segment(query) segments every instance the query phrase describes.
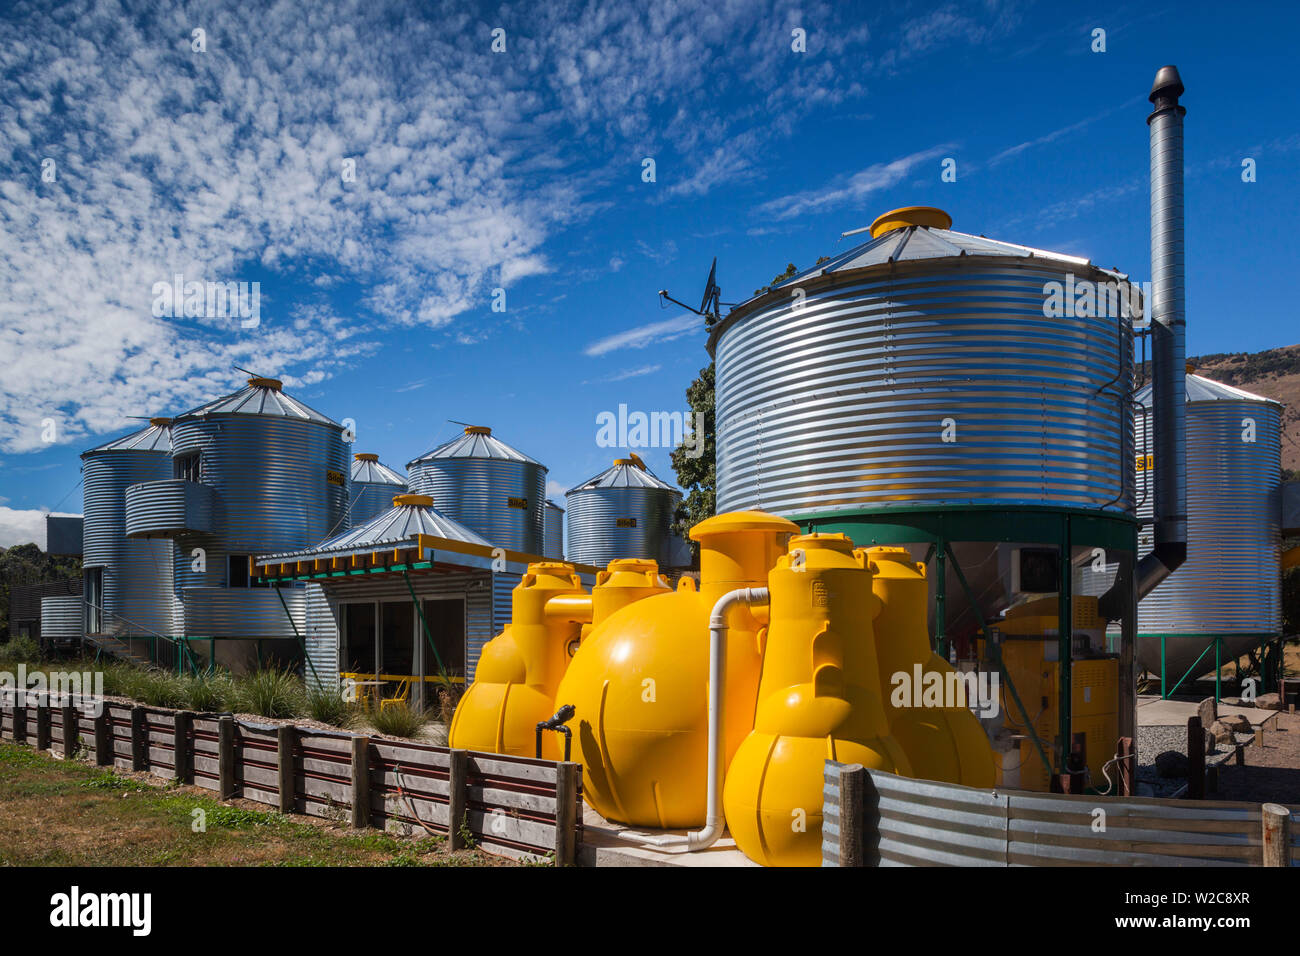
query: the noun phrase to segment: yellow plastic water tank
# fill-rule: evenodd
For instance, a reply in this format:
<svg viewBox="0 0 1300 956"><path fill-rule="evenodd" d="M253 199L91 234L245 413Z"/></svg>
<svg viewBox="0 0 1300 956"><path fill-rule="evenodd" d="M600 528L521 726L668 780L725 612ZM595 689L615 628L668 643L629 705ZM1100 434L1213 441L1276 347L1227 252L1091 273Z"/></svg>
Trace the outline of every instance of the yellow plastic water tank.
<svg viewBox="0 0 1300 956"><path fill-rule="evenodd" d="M537 723L553 715L556 691L569 661L569 644L579 636L580 624L546 615L546 604L552 597L585 594L573 566L561 563L545 562L532 564L512 593L512 622L483 648L473 682L456 708L449 734L449 745L455 748L534 757ZM550 760L563 757L555 734L544 734L542 756Z"/></svg>
<svg viewBox="0 0 1300 956"><path fill-rule="evenodd" d="M706 815L707 725L709 615L718 598L732 589L767 585L767 574L797 526L787 520L757 511L722 514L698 524L690 533L701 547L701 582L698 592L683 582L677 591L644 598L613 612L582 641L560 685L556 702L574 705L575 758L583 764L585 798L605 818L637 826L676 828L702 826ZM729 760L752 724L761 657L759 647L762 617L740 607L730 615L725 676L725 757Z"/></svg>
<svg viewBox="0 0 1300 956"><path fill-rule="evenodd" d="M814 866L820 863L824 760L831 759L891 772L910 773L910 760L890 734L882 700L871 626L880 604L872 592L871 577L847 536L838 533L805 535L791 539L789 552L769 575L770 617L754 726L727 769L723 803L728 826L739 848L750 858L765 865Z"/></svg>
<svg viewBox="0 0 1300 956"><path fill-rule="evenodd" d="M928 587L924 565L915 562L905 548L875 547L860 551L872 575L873 591L882 604L874 629L882 698L893 736L897 738L912 761L912 777L979 787L993 787L997 773L991 746L978 718L966 707L914 707L918 697L912 691L919 677L924 682L929 674L938 674L945 688L954 685L955 668L931 650L928 632Z"/></svg>

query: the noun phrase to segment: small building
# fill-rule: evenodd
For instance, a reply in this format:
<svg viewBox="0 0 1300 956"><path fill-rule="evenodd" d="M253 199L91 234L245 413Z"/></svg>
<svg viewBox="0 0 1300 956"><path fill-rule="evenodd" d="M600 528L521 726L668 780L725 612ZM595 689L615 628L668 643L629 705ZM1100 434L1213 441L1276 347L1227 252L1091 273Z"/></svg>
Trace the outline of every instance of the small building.
<svg viewBox="0 0 1300 956"><path fill-rule="evenodd" d="M266 585L306 588L305 678L314 686L333 687L349 677L380 697L408 696L413 706L434 706L437 701L436 686L445 681L462 685L472 680L482 647L511 619L511 593L531 563L545 559L497 547L475 532L437 511L428 495L408 494L393 497L393 507L368 522L312 548L255 557L250 572ZM579 572L590 585L596 568L578 567Z"/></svg>

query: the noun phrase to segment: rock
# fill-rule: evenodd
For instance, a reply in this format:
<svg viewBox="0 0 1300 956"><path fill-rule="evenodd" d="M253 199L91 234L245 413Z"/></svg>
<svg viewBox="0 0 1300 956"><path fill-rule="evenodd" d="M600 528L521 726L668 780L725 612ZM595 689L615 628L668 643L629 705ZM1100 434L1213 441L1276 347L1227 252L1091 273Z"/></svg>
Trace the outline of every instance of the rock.
<svg viewBox="0 0 1300 956"><path fill-rule="evenodd" d="M1216 702L1214 698L1206 698L1199 703L1198 708L1198 714L1203 728L1209 729L1218 718Z"/></svg>
<svg viewBox="0 0 1300 956"><path fill-rule="evenodd" d="M1224 714L1219 718L1220 722L1226 725L1233 731L1237 733L1248 733L1252 732L1252 726L1250 720L1245 716L1238 714Z"/></svg>
<svg viewBox="0 0 1300 956"><path fill-rule="evenodd" d="M1223 697L1220 702L1221 704L1233 707L1252 707L1254 703L1239 697Z"/></svg>
<svg viewBox="0 0 1300 956"><path fill-rule="evenodd" d="M1155 758L1154 765L1159 776L1163 778L1183 777L1187 775L1189 763L1187 756L1177 751L1163 751Z"/></svg>
<svg viewBox="0 0 1300 956"><path fill-rule="evenodd" d="M1280 695L1276 693L1270 693L1257 696L1254 702L1254 706L1259 709L1263 709L1279 711L1282 709L1282 705Z"/></svg>
<svg viewBox="0 0 1300 956"><path fill-rule="evenodd" d="M1235 745L1235 737L1233 729L1229 724L1222 720L1216 720L1208 730L1212 734L1216 744L1222 743Z"/></svg>

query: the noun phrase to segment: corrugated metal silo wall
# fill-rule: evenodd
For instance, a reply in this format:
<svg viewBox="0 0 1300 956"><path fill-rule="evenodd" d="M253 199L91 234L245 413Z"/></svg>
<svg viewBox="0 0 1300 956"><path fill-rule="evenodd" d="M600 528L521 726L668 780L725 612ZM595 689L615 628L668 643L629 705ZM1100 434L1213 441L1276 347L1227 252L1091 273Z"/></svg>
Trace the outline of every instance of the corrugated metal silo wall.
<svg viewBox="0 0 1300 956"><path fill-rule="evenodd" d="M717 342L718 511L758 508L787 516L911 504L1028 504L1131 511L1133 462L1132 413L1127 403L1133 373L1131 324L1115 317L1044 317L1045 287L1069 279L1059 267L1016 260L1000 261L970 257L916 265L898 263L890 276L878 270L831 284L808 284L801 309L787 295L736 320ZM1081 266L1078 278L1101 282L1110 278Z"/></svg>
<svg viewBox="0 0 1300 956"><path fill-rule="evenodd" d="M339 680L338 650L340 642L340 604L355 602L411 602L410 593L404 580L391 578L386 580L371 579L364 581L325 584L319 595L307 597L307 647L318 676L322 681ZM490 574L485 571L468 571L461 573L410 576L418 598L456 596L465 598L466 632L466 680L471 682L481 649L496 633L493 629L493 610L494 592ZM419 640L427 648L427 644L421 632Z"/></svg>
<svg viewBox="0 0 1300 956"><path fill-rule="evenodd" d="M663 489L635 487L611 487L577 491L568 496L568 559L602 568L612 560L620 558L661 559L665 543L671 534L671 525L679 496ZM626 526L630 519L635 521L635 527Z"/></svg>
<svg viewBox="0 0 1300 956"><path fill-rule="evenodd" d="M171 478L171 459L163 452L105 452L85 458L83 465L84 499L83 568L103 567L103 633L125 635L168 634L172 632L172 548L168 541L126 539L125 534L125 490L132 484Z"/></svg>
<svg viewBox="0 0 1300 956"><path fill-rule="evenodd" d="M1191 402L1187 406L1186 473L1187 477L1188 559L1138 605L1138 633L1256 634L1281 632L1279 488L1280 482L1280 415L1275 404L1226 401ZM1139 475L1139 493L1147 489L1138 514L1148 519L1153 511L1148 470ZM1139 534L1139 556L1152 550L1150 526ZM1146 418L1141 417L1138 426L1139 447L1146 451ZM1242 441L1248 419L1254 422L1255 442Z"/></svg>
<svg viewBox="0 0 1300 956"><path fill-rule="evenodd" d="M394 496L405 493L405 486L376 482L353 482L350 486L350 507L348 524L350 528L360 527L378 515L391 509Z"/></svg>
<svg viewBox="0 0 1300 956"><path fill-rule="evenodd" d="M412 492L432 496L434 508L486 538L493 545L533 555L541 555L543 548L543 512L545 497L545 471L538 465L502 459L472 458L445 458L419 462L408 471ZM526 500L526 508L512 506L509 499Z"/></svg>
<svg viewBox="0 0 1300 956"><path fill-rule="evenodd" d="M41 641L68 642L79 641L84 631L84 606L82 595L72 595L50 596L41 598Z"/></svg>
<svg viewBox="0 0 1300 956"><path fill-rule="evenodd" d="M548 504L544 507L544 545L543 556L551 559L562 560L564 556L563 534L564 530L564 510Z"/></svg>
<svg viewBox="0 0 1300 956"><path fill-rule="evenodd" d="M176 537L173 552L174 585L179 601L185 602L187 589L200 589L193 596L203 607L178 609L177 622L188 636L252 638L293 635L275 593L261 589L234 588L227 597L206 590L228 587L227 562L229 555L258 555L313 546L346 528L349 471L347 448L338 427L300 420L255 415L214 415L199 419L178 419L171 432L174 457L198 450L201 454L202 482L216 491L215 534ZM194 571L194 548L204 549L204 571Z"/></svg>

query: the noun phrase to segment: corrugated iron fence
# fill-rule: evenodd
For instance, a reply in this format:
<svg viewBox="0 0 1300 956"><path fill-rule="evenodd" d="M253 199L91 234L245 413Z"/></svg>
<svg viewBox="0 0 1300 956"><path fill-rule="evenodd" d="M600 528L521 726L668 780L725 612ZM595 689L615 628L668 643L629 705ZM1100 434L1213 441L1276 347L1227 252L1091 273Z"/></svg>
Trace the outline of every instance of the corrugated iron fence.
<svg viewBox="0 0 1300 956"><path fill-rule="evenodd" d="M267 804L285 813L294 812L411 834L423 831L447 837L453 849L472 843L497 854L536 860L550 857L560 864L574 863L582 838L580 765L472 752L310 728L253 723L218 714L200 714L105 701L97 717L80 708L16 704L13 690L0 694L0 736L61 754L88 752L98 765L152 773L212 790L224 799L239 797Z"/></svg>
<svg viewBox="0 0 1300 956"><path fill-rule="evenodd" d="M824 866L1259 866L1262 854L1262 825L1260 804L1218 801L1123 798L985 790L912 779L872 770L848 773L846 765L827 760L825 767L822 858ZM1300 808L1291 806L1290 866L1300 866L1300 828L1296 824Z"/></svg>

